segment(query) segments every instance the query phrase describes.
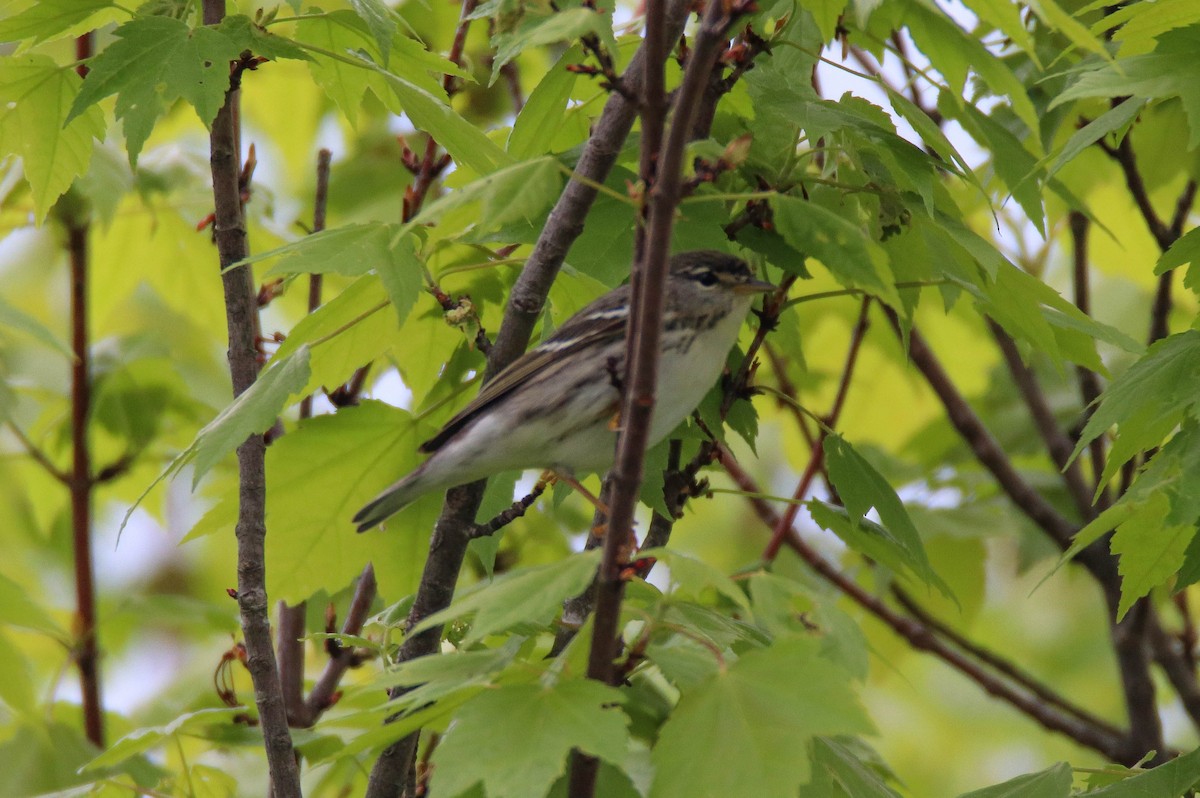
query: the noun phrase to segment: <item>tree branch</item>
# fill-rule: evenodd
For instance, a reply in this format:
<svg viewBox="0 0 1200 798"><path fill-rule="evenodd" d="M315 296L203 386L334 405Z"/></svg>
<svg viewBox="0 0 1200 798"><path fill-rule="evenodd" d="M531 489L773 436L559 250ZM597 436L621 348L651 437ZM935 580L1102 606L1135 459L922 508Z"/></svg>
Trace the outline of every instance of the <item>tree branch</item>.
<svg viewBox="0 0 1200 798"><path fill-rule="evenodd" d="M846 398L861 346L869 324L870 298L864 298L861 302L859 316L851 335L851 339L835 399L826 421L828 427L836 426ZM823 444L827 436L826 427L820 427L813 445L809 462L793 494L793 499L797 502L808 493L813 479L824 467ZM762 555L764 560L769 562L775 559L788 533L793 526L799 510L799 504L792 503L787 506Z"/></svg>
<svg viewBox="0 0 1200 798"><path fill-rule="evenodd" d="M1014 504L1065 550L1078 529L1021 477L999 444L961 396L916 328L910 332L910 356L944 406L948 417L982 465L992 474L1001 488ZM1131 729L1122 756L1113 760L1128 764L1137 761L1149 750L1163 751L1161 723L1158 718L1144 637L1145 615L1153 610L1143 598L1120 622L1110 621L1110 632L1121 676L1126 707L1130 717ZM1102 589L1111 619L1116 617L1121 595L1121 580L1114 558L1108 553L1106 536L1080 552L1076 559L1091 573ZM902 335L897 317L888 310L896 335Z"/></svg>
<svg viewBox="0 0 1200 798"><path fill-rule="evenodd" d="M915 620L896 613L878 597L863 588L842 573L805 542L793 526L785 542L820 576L904 639L915 649L929 652L978 685L987 693L1009 704L1047 729L1061 733L1080 744L1099 752L1111 761L1122 761L1126 750L1124 736L1111 734L1107 729L1064 712L1033 695L988 672L960 652L947 645L926 627ZM760 494L762 489L736 462L723 447L718 447L718 460L740 488L749 493ZM756 514L768 529L775 530L781 520L765 500L751 496L749 500Z"/></svg>
<svg viewBox="0 0 1200 798"><path fill-rule="evenodd" d="M1072 241L1074 304L1086 315L1091 315L1089 254L1088 241L1090 221L1086 215L1078 211L1071 211L1068 218ZM1099 376L1092 370L1079 365L1077 371L1081 395L1084 407L1081 424L1085 423L1094 410L1094 404L1101 392ZM1104 436L1096 436L1088 446L1092 467L1093 492L1099 487L1105 461L1105 447ZM1107 509L1111 502L1111 495L1106 485L1099 495L1096 504L1099 510Z"/></svg>
<svg viewBox="0 0 1200 798"><path fill-rule="evenodd" d="M680 196L682 161L698 105L727 32L741 7L712 2L708 7L690 55L649 198L650 213L644 255L635 270L627 351L626 391L621 411L622 429L618 438L616 460L610 476L613 485L610 500L610 517L598 579L594 631L588 670L589 679L611 682L619 610L624 584L619 571L632 539L632 522L642 476L650 418L654 407L666 277L675 208ZM651 59L654 51L648 42L646 63L657 69Z"/></svg>
<svg viewBox="0 0 1200 798"><path fill-rule="evenodd" d="M252 435L238 447L239 496L236 532L238 547L238 601L247 653L247 663L252 679L275 798L300 797L299 771L288 726L271 637L265 583L265 443L261 435ZM249 255L240 184L240 158L235 113L240 87L240 71L234 70L225 103L212 123L210 138L210 161L215 211L213 229L218 251L225 298L229 345L228 356L235 397L253 385L258 371L256 294L250 267L228 268ZM224 0L203 0L203 20L206 25L219 24L224 15Z"/></svg>
<svg viewBox="0 0 1200 798"><path fill-rule="evenodd" d="M1034 371L1023 362L1014 340L993 320L987 319L988 327L996 341L1009 372L1022 396L1051 460L1059 471L1080 515L1087 522L1096 517L1097 513L1091 499L1093 491L1084 478L1079 461L1070 459L1074 446L1072 442L1060 428Z"/></svg>
<svg viewBox="0 0 1200 798"><path fill-rule="evenodd" d="M356 665L358 656L353 647L339 647L331 657L322 673L316 681L305 703L307 725L314 723L324 711L333 705L335 692L342 677L347 669ZM362 630L377 592L377 584L372 564L368 564L361 573L342 627L342 635L359 635Z"/></svg>
<svg viewBox="0 0 1200 798"><path fill-rule="evenodd" d="M554 279L572 243L583 230L584 219L597 193L591 185L604 182L631 128L636 109L618 93L611 94L574 171L588 181L569 181L550 215L510 295L504 317L489 354L484 379L486 383L524 352ZM449 490L430 545L430 551L407 623L410 628L431 613L449 606L486 482L482 481ZM385 749L372 770L366 798L389 798L400 795L417 746L417 732ZM400 662L437 652L442 632L439 626L407 639L397 657ZM690 6L689 0L668 0L665 32L672 41L680 35ZM644 48L638 48L629 65L623 85L640 92Z"/></svg>
<svg viewBox="0 0 1200 798"><path fill-rule="evenodd" d="M549 216L528 259L510 293L502 322L488 358L487 376L488 380L522 354L539 318L551 285L571 246L583 230L586 217L597 194L594 185L604 183L617 158L633 124L637 108L618 92L610 95L573 171L583 179L569 182ZM675 41L681 33L691 4L685 0L668 0L664 27L668 41ZM639 48L631 60L622 81L631 92L640 93L642 89L642 69L646 57L644 46Z"/></svg>
<svg viewBox="0 0 1200 798"><path fill-rule="evenodd" d="M93 556L92 551L92 492L94 484L92 473L89 428L91 405L90 342L88 324L89 223L84 212L67 219L67 246L70 264L70 308L72 349L71 404L72 465L68 485L70 494L77 633L74 656L79 668L85 733L89 741L101 748L105 747L105 739L101 698ZM90 38L80 48L90 52Z"/></svg>

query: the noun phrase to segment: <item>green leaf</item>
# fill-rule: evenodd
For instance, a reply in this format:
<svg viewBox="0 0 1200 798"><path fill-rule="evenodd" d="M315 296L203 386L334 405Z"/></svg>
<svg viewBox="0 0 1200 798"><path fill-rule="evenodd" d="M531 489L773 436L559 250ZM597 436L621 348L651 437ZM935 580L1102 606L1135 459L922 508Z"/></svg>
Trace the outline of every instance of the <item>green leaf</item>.
<svg viewBox="0 0 1200 798"><path fill-rule="evenodd" d="M311 378L300 393L306 395L324 387L333 388L344 383L358 368L383 354L392 346L395 339L395 320L384 312L389 302L379 277L368 275L357 280L314 312L304 317L288 334L274 357L282 359L291 355L303 345L310 345Z"/></svg>
<svg viewBox="0 0 1200 798"><path fill-rule="evenodd" d="M1029 6L1043 23L1062 34L1078 49L1098 55L1104 59L1112 60L1106 46L1084 26L1060 6L1056 0L1031 0Z"/></svg>
<svg viewBox="0 0 1200 798"><path fill-rule="evenodd" d="M19 331L28 335L48 347L56 350L74 361L74 354L69 346L32 316L6 302L0 296L0 326Z"/></svg>
<svg viewBox="0 0 1200 798"><path fill-rule="evenodd" d="M1144 99L1130 98L1120 103L1075 132L1060 150L1054 163L1045 176L1045 180L1054 175L1064 166L1089 147L1109 134L1124 129L1131 124L1148 102Z"/></svg>
<svg viewBox="0 0 1200 798"><path fill-rule="evenodd" d="M397 235L401 226L395 223L368 222L359 224L351 224L318 232L281 247L257 255L245 262L256 262L277 257L281 259L268 271L267 276L302 273L337 273L347 276L359 276L391 258L391 242Z"/></svg>
<svg viewBox="0 0 1200 798"><path fill-rule="evenodd" d="M624 761L628 736L626 715L617 707L622 695L616 689L592 680L576 679L548 686L532 685L511 685L484 691L467 702L456 715L454 723L434 752L432 791L454 797L481 781L489 798L529 798L544 795L559 776L564 773L572 747L617 765ZM517 734L497 735L497 729L520 730Z"/></svg>
<svg viewBox="0 0 1200 798"><path fill-rule="evenodd" d="M919 2L905 3L907 29L913 37L922 53L928 56L934 67L945 76L953 90L952 94L957 98L965 92L968 74L975 72L997 96L1007 99L1011 103L1013 111L1030 131L1039 130L1039 116L1022 83L1009 68L1004 60L997 58L977 39L963 30L957 23L936 7Z"/></svg>
<svg viewBox="0 0 1200 798"><path fill-rule="evenodd" d="M1200 28L1192 27L1166 32L1158 40L1158 45L1152 53L1096 64L1082 73L1077 81L1055 97L1050 105L1050 109L1074 100L1089 97L1133 97L1145 100L1178 97L1190 122L1187 149L1194 149L1200 142L1200 62L1193 56L1200 45Z"/></svg>
<svg viewBox="0 0 1200 798"><path fill-rule="evenodd" d="M0 22L0 42L21 42L28 39L28 45L35 45L41 42L82 34L124 16L109 0L38 0L32 6Z"/></svg>
<svg viewBox="0 0 1200 798"><path fill-rule="evenodd" d="M1121 782L1084 793L1080 798L1177 798L1200 783L1200 748Z"/></svg>
<svg viewBox="0 0 1200 798"><path fill-rule="evenodd" d="M417 83L403 76L389 72L374 63L360 58L365 66L383 75L416 128L430 135L460 164L482 176L511 163L510 157L479 129L453 110L443 99L436 96Z"/></svg>
<svg viewBox="0 0 1200 798"><path fill-rule="evenodd" d="M1112 382L1101 396L1097 407L1085 426L1071 457L1075 458L1094 440L1114 425L1118 425L1118 433L1110 452L1100 483L1104 484L1135 454L1158 445L1186 414L1192 413L1200 397L1200 331L1191 330L1159 340L1147 350L1146 354Z"/></svg>
<svg viewBox="0 0 1200 798"><path fill-rule="evenodd" d="M66 118L68 122L104 98L117 94L116 116L124 121L125 136L131 164L136 164L137 158L156 121L180 97L194 107L201 121L208 127L222 106L230 83L230 63L239 56L240 50L235 42L216 28L204 27L193 29L181 21L168 17L155 16L136 19L117 28L112 34L117 39L89 62L90 71Z"/></svg>
<svg viewBox="0 0 1200 798"><path fill-rule="evenodd" d="M1175 29L1190 26L1200 21L1200 7L1192 0L1158 0L1152 3L1140 4L1135 7L1125 7L1133 12L1116 31L1113 35L1113 40L1122 43L1122 49L1138 51L1149 49L1149 45L1162 34Z"/></svg>
<svg viewBox="0 0 1200 798"><path fill-rule="evenodd" d="M451 606L426 618L412 630L412 634L476 613L470 630L462 642L468 646L493 633L498 633L521 623L546 624L560 611L562 600L580 593L589 585L595 573L599 558L599 550L574 555L560 562L515 570L502 575L492 582L456 599Z"/></svg>
<svg viewBox="0 0 1200 798"><path fill-rule="evenodd" d="M18 645L0 628L0 704L22 715L31 715L36 712L37 704L34 682L34 672L29 659ZM63 640L68 640L64 635Z"/></svg>
<svg viewBox="0 0 1200 798"><path fill-rule="evenodd" d="M788 244L809 256L819 259L842 285L867 291L893 307L899 305L899 298L892 281L886 253L874 242L868 239L860 227L816 203L782 196L772 199L775 226Z"/></svg>
<svg viewBox="0 0 1200 798"><path fill-rule="evenodd" d="M1123 586L1123 591L1148 590L1161 583L1182 566L1191 531L1200 515L1200 426L1190 419L1152 458L1123 496L1076 534L1069 549L1062 555L1055 570L1083 549L1113 529L1121 529L1121 541L1114 540L1114 553L1122 553L1121 572L1132 583ZM1140 551L1133 547L1141 538ZM1190 527L1188 532L1180 531L1177 527ZM1124 557L1130 557L1130 563L1125 566ZM1168 572L1167 563L1175 564Z"/></svg>
<svg viewBox="0 0 1200 798"><path fill-rule="evenodd" d="M515 121L507 143L508 154L515 159L522 160L546 154L557 132L578 75L567 70L565 66L582 61L582 52L577 46L567 50L550 69L530 94Z"/></svg>
<svg viewBox="0 0 1200 798"><path fill-rule="evenodd" d="M95 139L104 137L104 115L97 109L90 109L82 116L67 113L80 87L80 79L71 69L57 66L50 58L39 54L0 58L0 155L16 155L22 159L24 175L30 186L33 200L35 221L40 222L54 203L70 186L73 180L85 172L91 159Z"/></svg>
<svg viewBox="0 0 1200 798"><path fill-rule="evenodd" d="M224 34L241 50L249 50L256 55L272 59L286 58L300 60L311 60L311 56L297 44L285 37L273 33L257 24L248 16L241 14L234 14L224 18L218 28Z"/></svg>
<svg viewBox="0 0 1200 798"><path fill-rule="evenodd" d="M958 798L1070 798L1073 778L1071 767L1066 762L1060 762L1041 772L1023 775L993 786L963 794Z"/></svg>
<svg viewBox="0 0 1200 798"><path fill-rule="evenodd" d="M758 798L793 798L809 774L809 759L799 753L807 740L818 734L869 733L871 725L850 688L848 676L817 654L817 642L807 639L784 639L768 648L749 652L726 669L682 695L674 712L662 727L651 756L656 770L649 798L694 798L698 796L743 795Z"/></svg>
<svg viewBox="0 0 1200 798"><path fill-rule="evenodd" d="M750 611L750 603L744 591L724 573L705 562L667 548L654 548L640 550L637 556L657 558L667 564L670 570L672 587L671 597L686 597L699 598L706 590L711 589L727 599L736 606L746 611Z"/></svg>
<svg viewBox="0 0 1200 798"><path fill-rule="evenodd" d="M1124 523L1119 526L1111 541L1111 552L1120 558L1118 568L1121 578L1121 595L1116 619L1121 620L1136 600L1148 594L1154 588L1164 583L1182 567L1188 547L1196 532L1194 522L1171 525L1164 523L1170 512L1170 503L1166 495L1158 494L1152 496Z"/></svg>
<svg viewBox="0 0 1200 798"><path fill-rule="evenodd" d="M573 42L589 34L611 38L611 24L607 16L585 5L572 8L567 8L542 17L529 12L514 31L497 33L492 42L496 51L489 85L494 84L502 67L527 48L565 41Z"/></svg>
<svg viewBox="0 0 1200 798"><path fill-rule="evenodd" d="M192 444L172 462L165 473L176 471L189 461L193 463L193 488L217 462L240 446L249 436L263 433L273 425L291 397L297 396L306 384L309 374L309 349L301 346L292 356L276 361L259 376L252 386L235 399L198 433Z"/></svg>
<svg viewBox="0 0 1200 798"><path fill-rule="evenodd" d="M365 22L376 42L384 64L389 63L391 43L397 27L391 11L381 0L350 0L350 5L361 19Z"/></svg>
<svg viewBox="0 0 1200 798"><path fill-rule="evenodd" d="M883 525L899 545L899 552L905 565L924 581L949 597L953 597L950 589L932 569L918 533L898 496L883 477L838 434L825 437L823 449L831 481L837 489L852 522L856 526L864 520L867 513L873 508L877 511Z"/></svg>
<svg viewBox="0 0 1200 798"><path fill-rule="evenodd" d="M377 268L380 278L395 312L398 325L404 325L421 292L423 281L424 267L416 254L411 236L405 236L391 246L385 259L379 261Z"/></svg>
<svg viewBox="0 0 1200 798"><path fill-rule="evenodd" d="M0 574L0 620L6 626L37 630L54 638L65 641L69 639L69 635L54 619L30 594L28 589Z"/></svg>
<svg viewBox="0 0 1200 798"><path fill-rule="evenodd" d="M234 718L245 713L245 709L241 707L220 707L203 709L181 715L166 725L139 729L128 734L121 738L103 753L93 759L83 768L86 772L114 766L159 745L178 734L196 730L205 726L231 723Z"/></svg>
<svg viewBox="0 0 1200 798"><path fill-rule="evenodd" d="M838 784L846 795L856 798L900 798L899 794L886 785L882 777L861 759L860 752L854 750L843 741L835 738L817 737L812 742L812 756L814 771L814 784ZM800 794L808 795L808 787Z"/></svg>
<svg viewBox="0 0 1200 798"><path fill-rule="evenodd" d="M319 48L322 52L311 51L312 58L307 65L313 79L336 104L351 124L356 125L359 108L368 87L391 110L399 110L395 98L380 74L352 61L343 60L346 52L370 46L373 42L368 31L362 29L361 20L350 10L341 10L303 19L297 23L295 30L296 40L302 47L306 45Z"/></svg>
<svg viewBox="0 0 1200 798"><path fill-rule="evenodd" d="M386 534L354 535L351 519L356 511L386 486L418 465L417 445L434 431L428 426L417 423L409 412L374 401L365 401L356 406L304 420L296 428L272 443L267 453L267 526L280 534L268 534L266 544L268 594L295 604L322 590L332 595L350 584L368 562L374 562L381 595L405 596L416 589L441 495L423 497L388 521Z"/></svg>
<svg viewBox="0 0 1200 798"><path fill-rule="evenodd" d="M556 160L548 155L503 167L460 187L426 206L410 225L426 224L438 220L450 211L474 202L481 203L474 224L475 229L485 233L515 222L537 222L559 195L565 177Z"/></svg>
<svg viewBox="0 0 1200 798"><path fill-rule="evenodd" d="M1036 180L1027 178L1039 171L1036 158L1014 134L1001 124L968 102L956 106L961 112L957 118L978 142L989 150L992 156L991 163L996 174L1004 183L1025 214L1041 233L1045 237L1045 218L1042 193ZM1036 137L1030 137L1030 141L1036 141Z"/></svg>
<svg viewBox="0 0 1200 798"><path fill-rule="evenodd" d="M1179 238L1163 253L1155 267L1154 274L1160 275L1180 266L1193 263L1200 259L1200 226L1191 230Z"/></svg>

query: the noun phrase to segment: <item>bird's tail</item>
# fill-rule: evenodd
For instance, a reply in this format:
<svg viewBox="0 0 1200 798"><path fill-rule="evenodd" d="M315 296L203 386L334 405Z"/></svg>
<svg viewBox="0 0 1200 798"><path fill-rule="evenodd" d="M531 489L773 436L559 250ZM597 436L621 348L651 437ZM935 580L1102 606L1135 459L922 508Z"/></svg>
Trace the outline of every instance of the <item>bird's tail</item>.
<svg viewBox="0 0 1200 798"><path fill-rule="evenodd" d="M357 512L353 519L359 533L364 532L380 523L405 507L424 494L436 488L435 480L431 479L424 468L420 467L387 488Z"/></svg>

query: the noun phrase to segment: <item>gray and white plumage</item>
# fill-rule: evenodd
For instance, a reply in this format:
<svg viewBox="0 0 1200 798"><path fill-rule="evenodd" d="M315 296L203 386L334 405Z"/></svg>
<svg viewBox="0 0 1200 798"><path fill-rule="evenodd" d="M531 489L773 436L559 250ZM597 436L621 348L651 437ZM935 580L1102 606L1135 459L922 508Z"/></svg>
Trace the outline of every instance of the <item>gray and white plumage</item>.
<svg viewBox="0 0 1200 798"><path fill-rule="evenodd" d="M361 532L377 524L427 492L441 491L504 471L539 467L569 474L601 471L613 463L616 432L613 425L621 400L616 377L625 373L625 335L631 288L625 285L606 293L573 315L546 340L519 358L484 386L477 397L419 449L432 456L362 508L353 519ZM745 261L718 251L691 251L674 256L669 265L656 399L649 437L649 446L665 438L698 404L719 376L755 295L774 287L756 279Z"/></svg>

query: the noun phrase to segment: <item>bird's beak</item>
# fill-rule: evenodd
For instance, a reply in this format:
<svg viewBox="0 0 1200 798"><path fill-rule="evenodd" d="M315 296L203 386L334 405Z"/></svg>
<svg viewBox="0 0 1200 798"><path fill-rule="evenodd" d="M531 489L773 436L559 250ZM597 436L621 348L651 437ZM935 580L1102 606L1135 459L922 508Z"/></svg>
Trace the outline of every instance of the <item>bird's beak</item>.
<svg viewBox="0 0 1200 798"><path fill-rule="evenodd" d="M739 283L732 288L733 292L738 295L743 295L770 292L776 290L777 286L765 281L754 279L744 283Z"/></svg>

